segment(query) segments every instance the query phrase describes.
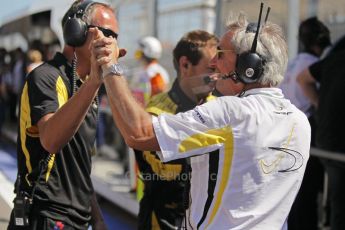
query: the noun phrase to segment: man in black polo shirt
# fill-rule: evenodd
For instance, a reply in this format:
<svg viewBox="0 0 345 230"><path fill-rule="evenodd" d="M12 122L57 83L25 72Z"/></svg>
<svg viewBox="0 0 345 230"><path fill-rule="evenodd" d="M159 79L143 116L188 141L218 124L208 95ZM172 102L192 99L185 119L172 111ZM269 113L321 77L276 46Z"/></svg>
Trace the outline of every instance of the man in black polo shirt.
<svg viewBox="0 0 345 230"><path fill-rule="evenodd" d="M97 100L97 93L102 81L91 70L90 57L91 59L90 46L98 29L111 41L117 37L118 27L114 12L110 6L90 1L76 1L69 10L64 25L64 38L74 56L66 48L63 53L57 53L53 59L36 68L27 77L21 97L20 108L20 119L18 131L18 177L15 191L19 199L24 192L27 198L32 198L33 202L31 209L24 217L19 205L14 207L8 229L87 229L90 224L96 229L106 229L101 213L96 200L90 175L91 171L91 157L95 144L96 126L98 105Z"/></svg>
<svg viewBox="0 0 345 230"><path fill-rule="evenodd" d="M326 58L314 64L304 71L298 76L298 80L302 88L313 104L317 109L317 121L318 129L316 133L316 146L322 149L341 153L345 153L345 133L343 129L345 126L345 107L343 103L345 96L345 67L344 62L345 54L345 50L339 51L339 50L330 53ZM345 178L345 163L337 161L327 160L323 160L328 176L328 180L330 196L331 212L331 230L344 229L345 223L345 186L344 182ZM320 84L319 90L317 90L316 83Z"/></svg>

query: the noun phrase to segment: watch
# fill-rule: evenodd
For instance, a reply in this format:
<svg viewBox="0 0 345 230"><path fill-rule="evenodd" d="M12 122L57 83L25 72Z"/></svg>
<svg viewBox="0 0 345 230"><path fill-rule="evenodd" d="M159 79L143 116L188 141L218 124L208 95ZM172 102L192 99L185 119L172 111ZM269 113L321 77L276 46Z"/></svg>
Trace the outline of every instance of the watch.
<svg viewBox="0 0 345 230"><path fill-rule="evenodd" d="M110 74L112 74L118 76L122 76L124 74L124 70L121 64L117 63L116 64L112 64L108 67L103 68L103 72L102 77L104 78Z"/></svg>

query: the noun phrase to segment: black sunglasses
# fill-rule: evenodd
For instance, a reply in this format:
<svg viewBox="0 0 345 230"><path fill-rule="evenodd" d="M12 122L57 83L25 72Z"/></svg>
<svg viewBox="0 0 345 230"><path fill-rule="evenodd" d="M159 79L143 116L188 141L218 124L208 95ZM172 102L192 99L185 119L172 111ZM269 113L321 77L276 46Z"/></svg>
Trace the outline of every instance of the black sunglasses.
<svg viewBox="0 0 345 230"><path fill-rule="evenodd" d="M100 26L90 25L88 25L88 28L95 28L99 29L103 33L105 37L112 37L116 39L118 38L118 34L113 31L109 29L104 28Z"/></svg>

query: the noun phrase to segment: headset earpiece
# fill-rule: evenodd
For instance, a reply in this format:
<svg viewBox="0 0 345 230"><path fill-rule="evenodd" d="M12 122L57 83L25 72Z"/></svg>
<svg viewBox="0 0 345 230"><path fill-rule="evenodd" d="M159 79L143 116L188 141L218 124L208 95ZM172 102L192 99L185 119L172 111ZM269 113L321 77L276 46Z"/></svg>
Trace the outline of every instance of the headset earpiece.
<svg viewBox="0 0 345 230"><path fill-rule="evenodd" d="M239 80L246 84L251 83L257 82L260 78L263 73L264 60L256 52L257 43L260 27L262 11L263 7L263 3L261 3L259 16L258 23L249 23L246 29L246 33L255 33L252 45L251 50L243 53L237 56L236 69L236 73ZM267 20L270 8L269 7L266 15L265 22Z"/></svg>
<svg viewBox="0 0 345 230"><path fill-rule="evenodd" d="M66 22L64 25L63 30L63 36L66 44L67 44L71 46L76 47L82 46L85 42L87 37L88 27L87 23L83 21L83 17L86 11L91 5L95 3L95 2L88 0L82 2L73 9L72 9Z"/></svg>
<svg viewBox="0 0 345 230"><path fill-rule="evenodd" d="M239 55L238 54L236 65L236 72L239 79L241 81L247 84L256 82L259 79L263 72L263 63L264 65L262 58L256 53L247 52Z"/></svg>
<svg viewBox="0 0 345 230"><path fill-rule="evenodd" d="M87 26L85 22L78 18L71 18L65 23L63 31L65 43L69 45L75 47L81 46L85 43L87 35Z"/></svg>

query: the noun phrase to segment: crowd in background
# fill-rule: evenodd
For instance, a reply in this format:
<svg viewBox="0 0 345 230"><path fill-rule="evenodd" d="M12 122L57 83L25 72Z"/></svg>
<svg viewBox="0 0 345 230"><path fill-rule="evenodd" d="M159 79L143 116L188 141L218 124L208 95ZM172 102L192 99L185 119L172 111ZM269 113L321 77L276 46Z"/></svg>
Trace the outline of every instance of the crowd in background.
<svg viewBox="0 0 345 230"><path fill-rule="evenodd" d="M27 52L19 47L13 50L8 50L4 47L0 47L0 137L2 128L5 121L11 125L16 123L17 121L19 95L23 86L26 74L42 63L42 62L50 59L58 47L54 44L50 45L46 45L37 40L36 40L31 43Z"/></svg>

